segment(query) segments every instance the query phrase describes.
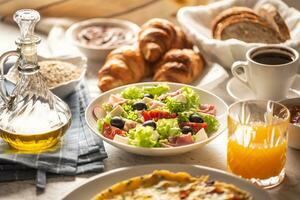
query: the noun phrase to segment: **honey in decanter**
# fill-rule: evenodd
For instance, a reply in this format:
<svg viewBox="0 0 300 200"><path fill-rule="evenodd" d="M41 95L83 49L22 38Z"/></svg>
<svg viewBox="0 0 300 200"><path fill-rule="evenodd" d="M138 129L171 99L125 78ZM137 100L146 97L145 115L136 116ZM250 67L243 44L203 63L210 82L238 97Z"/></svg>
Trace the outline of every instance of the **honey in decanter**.
<svg viewBox="0 0 300 200"><path fill-rule="evenodd" d="M71 113L68 105L55 95L48 89L44 78L39 71L37 56L37 45L40 41L40 38L34 34L34 30L35 24L39 21L40 17L38 11L27 9L16 11L14 18L20 29L22 35L16 40L17 50L4 53L0 58L0 94L2 101L0 104L0 137L15 149L29 151L40 151L49 148L57 143L69 127L71 122ZM20 78L10 95L5 88L5 79L3 73L3 66L10 56L17 56L18 59L15 65L20 74Z"/></svg>

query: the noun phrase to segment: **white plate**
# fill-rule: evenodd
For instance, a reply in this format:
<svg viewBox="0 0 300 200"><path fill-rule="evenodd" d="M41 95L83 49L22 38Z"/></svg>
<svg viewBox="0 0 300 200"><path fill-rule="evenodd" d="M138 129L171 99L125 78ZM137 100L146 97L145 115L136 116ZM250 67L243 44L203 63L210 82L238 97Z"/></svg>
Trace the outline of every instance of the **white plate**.
<svg viewBox="0 0 300 200"><path fill-rule="evenodd" d="M72 191L63 198L65 200L75 200L90 199L98 193L116 183L133 177L151 173L153 170L162 169L168 170L174 172L187 172L194 176L209 175L211 179L233 184L242 189L249 192L255 200L266 200L271 199L267 192L255 186L249 182L227 173L220 170L215 169L196 165L168 164L155 164L153 165L146 165L130 167L121 168L110 171L96 176L89 179L83 184Z"/></svg>
<svg viewBox="0 0 300 200"><path fill-rule="evenodd" d="M72 64L81 68L81 73L80 77L74 80L71 80L67 82L62 83L54 87L50 88L50 89L54 94L63 99L75 91L76 87L84 78L86 72L87 62L86 58L85 57L77 56L73 56L53 57L45 57L39 56L38 59L39 61L52 60L56 60L61 61L68 62ZM8 81L14 84L16 83L16 80L13 78L15 71L14 67L11 67L8 72L5 76Z"/></svg>
<svg viewBox="0 0 300 200"><path fill-rule="evenodd" d="M255 95L253 91L247 86L237 79L237 78L234 77L230 79L227 84L226 89L229 95L236 101L242 100L255 99ZM292 89L300 91L300 75L297 75L295 80L292 86ZM291 91L289 91L288 96L287 98L291 98L298 97L298 95Z"/></svg>
<svg viewBox="0 0 300 200"><path fill-rule="evenodd" d="M198 93L200 97L201 103L207 103L215 105L217 110L217 114L216 116L220 123L219 129L211 136L206 140L188 145L181 146L177 147L167 148L146 148L129 145L111 140L105 137L100 133L98 129L97 122L93 114L93 108L102 104L107 101L110 95L113 94L119 93L126 88L132 86L136 86L140 87L160 84L160 82L143 82L145 83L140 83L123 86L103 93L98 97L91 102L87 108L85 114L85 118L88 125L94 133L101 137L104 141L116 147L125 151L140 155L157 156L164 156L175 155L185 153L199 148L203 146L214 139L226 129L226 120L227 106L225 102L220 98L213 94L207 91L192 86L188 86L193 89ZM182 87L187 85L175 83L168 83L172 92Z"/></svg>

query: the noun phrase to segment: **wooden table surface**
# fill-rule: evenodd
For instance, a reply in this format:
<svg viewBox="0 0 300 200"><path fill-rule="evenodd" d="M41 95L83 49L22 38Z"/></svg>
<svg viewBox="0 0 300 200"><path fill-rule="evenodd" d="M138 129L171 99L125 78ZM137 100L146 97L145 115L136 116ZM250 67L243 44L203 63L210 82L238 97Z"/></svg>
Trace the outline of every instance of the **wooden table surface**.
<svg viewBox="0 0 300 200"><path fill-rule="evenodd" d="M225 132L201 149L188 153L182 155L165 158L140 156L127 153L109 145L105 144L108 155L108 159L105 160L105 171L121 167L143 164L156 163L176 163L197 164L211 167L223 170L226 170L226 153L227 133ZM63 196L95 174L85 174L74 177L60 177L48 179L47 187L44 193L37 193L35 186L35 182L32 180L0 183L0 199L7 199L11 200L24 199L59 199ZM300 151L289 148L287 154L286 171L287 175L283 183L279 186L268 191L274 199L283 200L295 199L300 199ZM15 38L18 36L18 31L16 28L0 23L0 54L15 48L14 43ZM100 92L96 86L96 72L98 71L100 64L98 63L89 62L88 71L86 78L90 91L93 96L97 96ZM224 82L211 92L216 94L225 100L227 104L231 104L233 102L226 92L226 82ZM45 48L45 44L42 42L40 49ZM0 16L1 14L1 2L5 2L0 0ZM137 15L133 15L132 18L137 19Z"/></svg>

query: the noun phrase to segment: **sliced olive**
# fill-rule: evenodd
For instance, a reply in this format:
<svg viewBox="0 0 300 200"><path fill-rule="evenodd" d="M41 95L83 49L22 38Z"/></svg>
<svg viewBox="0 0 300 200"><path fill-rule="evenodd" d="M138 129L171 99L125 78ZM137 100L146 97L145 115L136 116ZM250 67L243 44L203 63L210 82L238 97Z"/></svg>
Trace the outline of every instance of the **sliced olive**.
<svg viewBox="0 0 300 200"><path fill-rule="evenodd" d="M188 126L184 126L184 128L183 126L181 130L183 134L186 134L194 132L193 131L193 129L192 128Z"/></svg>
<svg viewBox="0 0 300 200"><path fill-rule="evenodd" d="M133 104L133 109L136 110L146 110L147 108L146 104L142 102L137 102Z"/></svg>
<svg viewBox="0 0 300 200"><path fill-rule="evenodd" d="M116 116L112 118L110 124L111 122L111 125L118 128L123 129L124 125L125 125L125 121L120 117L118 116Z"/></svg>
<svg viewBox="0 0 300 200"><path fill-rule="evenodd" d="M144 94L144 97L147 97L153 99L155 97L151 94Z"/></svg>
<svg viewBox="0 0 300 200"><path fill-rule="evenodd" d="M198 115L196 114L192 114L189 118L190 123L191 122L202 123L204 122L202 118Z"/></svg>
<svg viewBox="0 0 300 200"><path fill-rule="evenodd" d="M143 126L149 126L153 128L155 130L157 126L155 122L153 120L149 120L145 122L144 121Z"/></svg>

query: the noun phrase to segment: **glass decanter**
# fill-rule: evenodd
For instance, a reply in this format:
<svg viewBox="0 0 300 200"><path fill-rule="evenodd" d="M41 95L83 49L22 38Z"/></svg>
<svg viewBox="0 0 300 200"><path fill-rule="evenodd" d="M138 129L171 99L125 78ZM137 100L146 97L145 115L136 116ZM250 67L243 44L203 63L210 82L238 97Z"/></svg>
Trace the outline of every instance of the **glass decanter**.
<svg viewBox="0 0 300 200"><path fill-rule="evenodd" d="M16 40L17 50L4 53L0 58L0 94L2 102L0 100L0 134L1 138L14 148L19 150L34 151L38 151L46 149L56 144L69 127L71 120L71 113L68 105L50 91L47 86L44 78L39 71L37 55L37 46L40 42L40 38L34 34L34 30L36 23L41 19L38 11L27 9L16 11L14 16L14 20L18 25L22 35ZM18 68L20 78L10 95L5 86L5 78L3 72L3 66L10 56L17 56L18 59L14 67Z"/></svg>

